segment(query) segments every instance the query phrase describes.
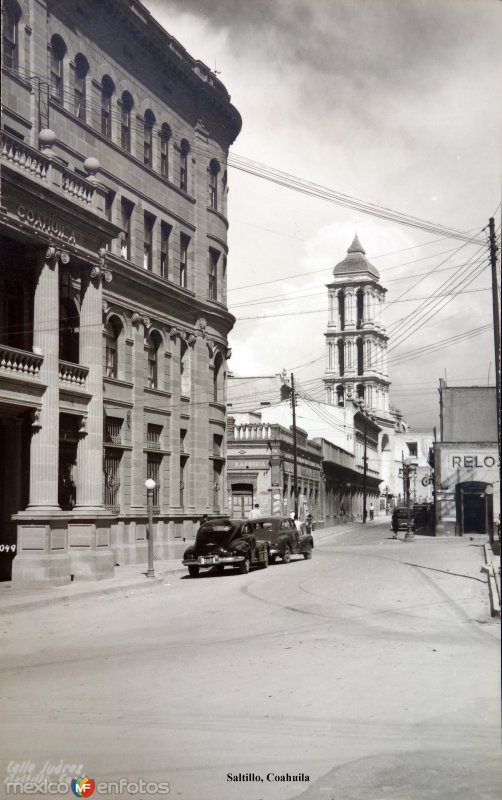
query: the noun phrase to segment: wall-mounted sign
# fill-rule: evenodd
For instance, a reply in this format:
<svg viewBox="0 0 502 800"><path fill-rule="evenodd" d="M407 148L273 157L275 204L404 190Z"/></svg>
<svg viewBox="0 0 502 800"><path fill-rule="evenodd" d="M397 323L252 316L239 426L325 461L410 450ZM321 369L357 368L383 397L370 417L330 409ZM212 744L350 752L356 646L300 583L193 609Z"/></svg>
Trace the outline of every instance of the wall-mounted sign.
<svg viewBox="0 0 502 800"><path fill-rule="evenodd" d="M38 212L19 204L17 210L17 214L20 220L36 230L42 231L58 239L71 245L76 243L74 232L65 228L62 222L52 215Z"/></svg>
<svg viewBox="0 0 502 800"><path fill-rule="evenodd" d="M268 461L255 461L250 459L249 461L237 460L230 458L228 460L228 467L232 469L254 469L252 470L260 469L267 470L271 467Z"/></svg>
<svg viewBox="0 0 502 800"><path fill-rule="evenodd" d="M495 457L488 453L478 452L480 453L449 453L448 458L448 466L453 469L494 469L497 465L497 461Z"/></svg>

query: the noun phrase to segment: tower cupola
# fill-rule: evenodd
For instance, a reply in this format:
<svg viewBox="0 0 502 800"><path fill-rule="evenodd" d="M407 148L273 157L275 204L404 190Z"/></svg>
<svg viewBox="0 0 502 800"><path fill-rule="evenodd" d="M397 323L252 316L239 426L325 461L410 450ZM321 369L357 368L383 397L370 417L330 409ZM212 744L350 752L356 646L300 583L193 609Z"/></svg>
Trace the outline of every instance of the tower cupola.
<svg viewBox="0 0 502 800"><path fill-rule="evenodd" d="M327 403L343 406L349 401L355 400L382 419L389 415L388 395L389 381L387 371L387 336L382 318L386 290L381 286L379 270L366 258L366 252L356 234L344 259L333 268L333 281L328 285L329 311L328 329L326 333L327 359L324 381Z"/></svg>

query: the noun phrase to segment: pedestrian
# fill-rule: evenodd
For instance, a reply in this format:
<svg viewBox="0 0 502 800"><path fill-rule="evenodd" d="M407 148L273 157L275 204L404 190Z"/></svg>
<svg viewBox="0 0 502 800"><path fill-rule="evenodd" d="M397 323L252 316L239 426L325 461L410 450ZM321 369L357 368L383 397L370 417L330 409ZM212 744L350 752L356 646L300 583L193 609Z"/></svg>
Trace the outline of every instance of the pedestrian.
<svg viewBox="0 0 502 800"><path fill-rule="evenodd" d="M206 514L204 514L201 519L200 524L201 526L205 524L209 519L208 515Z"/></svg>
<svg viewBox="0 0 502 800"><path fill-rule="evenodd" d="M303 532L302 523L300 519L295 515L294 518L294 523L298 536L300 536Z"/></svg>
<svg viewBox="0 0 502 800"><path fill-rule="evenodd" d="M258 503L255 503L253 508L249 511L248 515L248 519L251 520L258 519L262 517L261 511Z"/></svg>
<svg viewBox="0 0 502 800"><path fill-rule="evenodd" d="M373 520L374 518L374 507L373 503L370 503L369 508L369 514L370 520Z"/></svg>
<svg viewBox="0 0 502 800"><path fill-rule="evenodd" d="M312 525L313 519L312 521L312 516L310 513L307 515L306 522L306 533L310 535L312 532Z"/></svg>
<svg viewBox="0 0 502 800"><path fill-rule="evenodd" d="M399 519L397 509L396 507L393 511L391 521L391 525L393 532L393 538L397 538L397 534L399 527Z"/></svg>
<svg viewBox="0 0 502 800"><path fill-rule="evenodd" d="M341 504L339 510L339 515L343 522L345 515L345 510L343 504Z"/></svg>

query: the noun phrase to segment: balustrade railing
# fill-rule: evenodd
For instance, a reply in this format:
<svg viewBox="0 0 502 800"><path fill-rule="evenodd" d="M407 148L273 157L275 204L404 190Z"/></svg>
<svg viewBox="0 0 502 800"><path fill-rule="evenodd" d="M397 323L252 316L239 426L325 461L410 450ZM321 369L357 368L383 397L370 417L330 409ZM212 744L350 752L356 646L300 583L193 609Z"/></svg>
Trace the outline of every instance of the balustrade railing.
<svg viewBox="0 0 502 800"><path fill-rule="evenodd" d="M91 183L66 168L63 168L62 173L62 187L65 192L71 195L78 200L85 202L87 204L91 204L94 192L94 188Z"/></svg>
<svg viewBox="0 0 502 800"><path fill-rule="evenodd" d="M46 181L50 165L50 159L45 156L22 141L2 131L1 138L1 148L2 160L28 172L39 179Z"/></svg>
<svg viewBox="0 0 502 800"><path fill-rule="evenodd" d="M271 438L272 426L268 423L243 423L241 424L235 424L234 429L234 438L244 440L265 440Z"/></svg>
<svg viewBox="0 0 502 800"><path fill-rule="evenodd" d="M41 366L43 362L43 356L3 345L0 345L0 368L14 373L35 376L39 374Z"/></svg>
<svg viewBox="0 0 502 800"><path fill-rule="evenodd" d="M63 193L67 194L73 199L86 205L92 205L96 187L84 177L79 175L67 167L58 160L40 152L23 141L3 131L1 131L1 151L2 161L28 173L33 177L48 183L52 186L59 187Z"/></svg>
<svg viewBox="0 0 502 800"><path fill-rule="evenodd" d="M59 378L61 382L77 386L83 386L85 382L90 368L65 361L59 361Z"/></svg>

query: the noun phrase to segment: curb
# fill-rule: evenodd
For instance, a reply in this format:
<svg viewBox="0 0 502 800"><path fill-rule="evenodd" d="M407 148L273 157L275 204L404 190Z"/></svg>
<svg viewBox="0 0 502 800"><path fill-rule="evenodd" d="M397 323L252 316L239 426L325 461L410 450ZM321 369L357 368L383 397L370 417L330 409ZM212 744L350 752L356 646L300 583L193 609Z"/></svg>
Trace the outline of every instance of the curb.
<svg viewBox="0 0 502 800"><path fill-rule="evenodd" d="M99 584L74 594L68 593L50 597L38 597L38 599L28 599L17 602L13 602L4 606L0 606L0 616L3 616L20 611L30 610L57 605L99 596L110 595L117 594L121 592L140 592L148 590L155 586L160 586L169 575L185 574L185 569L178 568L161 574L157 577L147 579L145 575L145 582L139 582L123 583L112 586L100 587Z"/></svg>
<svg viewBox="0 0 502 800"><path fill-rule="evenodd" d="M481 568L481 572L485 573L487 578L490 602L491 617L501 617L500 592L500 568L496 561L496 557L493 552L491 545L489 543L484 545L485 557L486 562Z"/></svg>

